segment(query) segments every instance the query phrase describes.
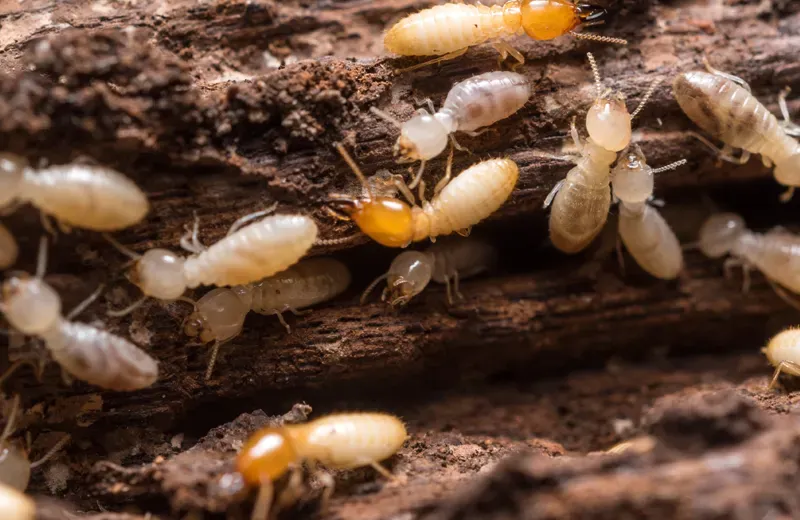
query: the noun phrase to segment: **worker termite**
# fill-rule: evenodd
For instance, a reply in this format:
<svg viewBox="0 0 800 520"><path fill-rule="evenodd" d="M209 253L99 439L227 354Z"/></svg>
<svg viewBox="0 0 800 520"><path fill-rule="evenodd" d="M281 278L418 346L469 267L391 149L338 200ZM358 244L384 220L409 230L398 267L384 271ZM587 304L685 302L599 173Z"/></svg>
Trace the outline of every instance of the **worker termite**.
<svg viewBox="0 0 800 520"><path fill-rule="evenodd" d="M653 83L643 97L638 107L632 114L628 113L623 97L603 89L594 57L589 52L588 56L595 79L597 98L587 114L586 125L589 135L584 145L581 141L573 118L571 126L571 137L581 157L574 160L576 166L568 172L566 178L558 183L548 195L544 203L544 207L552 206L549 222L551 241L555 247L566 253L576 253L586 248L601 231L606 222L611 203L611 197L609 188L611 164L616 160L616 152L629 145L631 137L631 121L644 107L658 83L658 79Z"/></svg>
<svg viewBox="0 0 800 520"><path fill-rule="evenodd" d="M35 520L37 517L35 503L31 498L17 490L4 484L0 483L0 518L8 520Z"/></svg>
<svg viewBox="0 0 800 520"><path fill-rule="evenodd" d="M796 377L800 376L800 328L794 327L783 331L774 336L762 350L771 364L775 367L775 371L769 386L770 389L775 386L781 373L784 372Z"/></svg>
<svg viewBox="0 0 800 520"><path fill-rule="evenodd" d="M151 249L141 255L129 250L107 235L110 244L135 261L128 273L129 280L140 288L144 296L125 309L109 312L115 316L125 315L139 306L150 296L165 301L188 300L182 296L187 288L195 288L202 285L231 286L250 283L272 275L294 264L309 250L316 240L318 229L313 219L303 215L273 215L253 223L248 223L274 210L276 204L273 208L252 213L239 219L231 226L226 237L209 247L204 246L198 239L199 223L197 217L192 231L181 239L181 246L194 254L184 258L166 249Z"/></svg>
<svg viewBox="0 0 800 520"><path fill-rule="evenodd" d="M789 135L800 135L796 126L791 123L785 101L787 90L782 91L779 100L785 121L782 125L750 92L750 86L739 78L714 69L705 61L708 72L696 71L679 74L673 82L673 94L682 109L688 117L704 130L722 141L725 146L720 149L700 134L691 134L717 153L720 159L741 165L748 161L751 153L761 154L765 166L775 166L774 173L777 182L789 187L780 200L789 201L796 186L800 186L800 144ZM744 150L739 158L732 157L735 147Z"/></svg>
<svg viewBox="0 0 800 520"><path fill-rule="evenodd" d="M411 206L395 198L373 196L366 179L360 169L340 143L336 148L359 179L367 195L356 199L349 196L332 194L331 199L340 205L346 216L341 218L352 219L364 233L377 242L388 247L405 247L412 242L449 234L456 232L465 236L472 227L492 214L508 199L518 179L519 170L515 162L507 158L485 160L468 168L450 182L452 162L452 149L441 188L430 202L424 199L424 180L419 183L419 193L423 206L417 206L413 195L406 185L398 179L398 188L408 200Z"/></svg>
<svg viewBox="0 0 800 520"><path fill-rule="evenodd" d="M58 165L36 170L29 167L23 158L10 154L0 154L0 208L14 208L28 201L46 215L53 216L65 231L72 227L84 228L96 231L113 231L122 229L140 222L150 209L146 195L127 177L113 170L104 167L81 164Z"/></svg>
<svg viewBox="0 0 800 520"><path fill-rule="evenodd" d="M383 280L388 281L381 297L381 301L388 301L392 306L405 305L415 296L424 290L431 280L445 285L449 304L453 304L453 294L463 299L459 289L459 279L477 275L490 269L497 263L497 253L494 247L485 242L471 238L459 238L439 241L423 252L415 251L407 251L400 254L393 260L388 272L382 275L372 282L362 295L361 301L362 305L371 291Z"/></svg>
<svg viewBox="0 0 800 520"><path fill-rule="evenodd" d="M647 164L644 155L638 146L634 145L633 151L628 154L625 160L620 160L613 170L611 176L613 193L620 202L620 209L618 223L619 236L630 254L645 271L658 278L668 280L676 278L683 268L683 253L679 242L675 234L656 208L647 203L653 196L655 174L676 168L686 163L685 159L680 160L666 166L654 169Z"/></svg>
<svg viewBox="0 0 800 520"><path fill-rule="evenodd" d="M18 256L18 245L13 235L6 226L0 223L0 269L6 269L15 263Z"/></svg>
<svg viewBox="0 0 800 520"><path fill-rule="evenodd" d="M509 0L502 5L490 6L462 3L450 3L429 8L405 17L392 26L385 34L384 43L387 51L404 56L439 56L433 59L406 69L411 70L452 59L464 54L469 47L491 41L503 61L510 54L520 65L525 63L524 55L502 39L524 33L534 40L549 40L567 34L584 39L626 45L627 41L623 39L576 32L580 28L603 23L596 19L606 13L603 9L566 0Z"/></svg>
<svg viewBox="0 0 800 520"><path fill-rule="evenodd" d="M311 258L302 261L275 275L254 283L226 288L218 288L211 291L198 300L195 305L195 311L185 320L184 331L189 337L198 337L204 343L214 342L213 348L206 374L206 380L211 376L220 346L238 336L241 332L246 315L251 311L265 315L276 315L287 331L291 330L281 314L287 311L300 315L299 310L332 299L346 290L351 280L350 270L338 260L327 258Z"/></svg>
<svg viewBox="0 0 800 520"><path fill-rule="evenodd" d="M17 274L4 281L0 309L12 327L21 333L42 340L55 361L69 374L79 379L106 389L121 391L137 390L152 385L157 378L158 372L156 361L138 347L125 339L87 324L71 322L72 318L84 310L100 294L99 289L63 318L61 314L61 299L52 287L43 280L47 259L47 241L43 236L40 247L36 275L31 277L25 273Z"/></svg>
<svg viewBox="0 0 800 520"><path fill-rule="evenodd" d="M489 72L472 77L457 83L450 90L441 109L437 112L430 103L431 113L421 108L415 117L403 123L374 107L370 110L399 128L401 133L395 146L395 154L400 156L402 162L421 161L419 169L409 188L414 189L421 178L426 161L434 158L444 151L448 141L456 131L475 134L477 130L493 124L512 115L525 105L531 94L530 86L524 76L511 72Z"/></svg>
<svg viewBox="0 0 800 520"><path fill-rule="evenodd" d="M800 237L780 228L775 228L764 234L750 231L741 216L733 213L721 213L710 216L700 229L697 246L708 258L717 258L727 255L732 255L724 263L725 275L729 276L733 267L740 266L744 272L743 291L748 291L750 283L749 271L752 267L761 271L776 293L792 306L798 307L798 303L787 293L786 289L796 294L800 293Z"/></svg>
<svg viewBox="0 0 800 520"><path fill-rule="evenodd" d="M369 465L386 478L393 479L392 474L378 463L395 454L402 446L407 437L406 427L398 417L381 413L343 413L326 416L303 424L287 425L276 428L265 428L257 432L245 443L236 460L237 476L248 486L260 489L252 516L252 520L267 520L273 496L273 482L287 473L292 472L292 479L287 489L299 486L299 467L304 461L313 465L319 464L330 469L353 469ZM323 508L333 490L333 480L328 474L325 479L326 489L323 499Z"/></svg>

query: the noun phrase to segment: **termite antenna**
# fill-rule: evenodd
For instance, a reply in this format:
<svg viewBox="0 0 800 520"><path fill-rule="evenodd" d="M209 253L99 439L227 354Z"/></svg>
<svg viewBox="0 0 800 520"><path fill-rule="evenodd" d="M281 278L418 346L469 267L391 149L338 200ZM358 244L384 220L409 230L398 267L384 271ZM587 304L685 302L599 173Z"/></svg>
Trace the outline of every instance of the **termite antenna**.
<svg viewBox="0 0 800 520"><path fill-rule="evenodd" d="M660 173L664 171L671 170L675 169L687 163L687 159L681 159L670 164L651 170L651 173L654 174Z"/></svg>
<svg viewBox="0 0 800 520"><path fill-rule="evenodd" d="M341 143L337 143L335 146L338 152L349 166L353 172L358 178L367 194L370 200L374 198L371 190L362 171Z"/></svg>
<svg viewBox="0 0 800 520"><path fill-rule="evenodd" d="M37 260L37 265L35 274L36 278L42 279L45 275L46 271L48 256L48 252L47 250L48 246L47 235L42 235L40 239L38 255Z"/></svg>
<svg viewBox="0 0 800 520"><path fill-rule="evenodd" d="M393 125L399 129L402 128L402 123L398 120L389 114L373 106L374 107L370 107L370 111L377 116Z"/></svg>
<svg viewBox="0 0 800 520"><path fill-rule="evenodd" d="M276 202L269 207L262 210L251 213L237 219L230 227L226 235L228 236L240 229L254 220L274 212L280 203Z"/></svg>
<svg viewBox="0 0 800 520"><path fill-rule="evenodd" d="M30 468L33 469L43 464L59 451L71 440L71 436L67 434L59 440L44 456L30 464Z"/></svg>
<svg viewBox="0 0 800 520"><path fill-rule="evenodd" d="M631 119L634 119L641 111L647 103L656 89L664 79L661 77L657 77L651 84L648 88L638 106L631 115Z"/></svg>
<svg viewBox="0 0 800 520"><path fill-rule="evenodd" d="M571 30L570 34L576 38L586 40L623 45L627 45L628 41L624 39L598 35L591 33L579 33Z"/></svg>
<svg viewBox="0 0 800 520"><path fill-rule="evenodd" d="M116 318L125 316L129 314L135 310L148 300L149 296L144 295L128 306L118 310L112 310L110 309L106 311L106 314L111 317L116 317Z"/></svg>
<svg viewBox="0 0 800 520"><path fill-rule="evenodd" d="M723 77L732 81L736 83L746 90L749 94L751 92L751 88L747 82L741 78L737 76L720 70L713 67L710 63L706 55L703 55L702 59L702 63L709 73L717 75Z"/></svg>
<svg viewBox="0 0 800 520"><path fill-rule="evenodd" d="M360 301L360 305L364 305L369 295L380 282L384 280L388 277L388 273L384 273L371 282L369 286L365 290L362 294Z"/></svg>
<svg viewBox="0 0 800 520"><path fill-rule="evenodd" d="M356 233L346 237L331 239L318 239L314 242L314 246L320 246L324 247L331 246L336 246L348 243L359 237L363 236L363 233Z"/></svg>
<svg viewBox="0 0 800 520"><path fill-rule="evenodd" d="M595 82L595 86L597 93L597 97L600 98L603 92L603 88L598 66L594 57L592 53L588 52L587 55Z"/></svg>
<svg viewBox="0 0 800 520"><path fill-rule="evenodd" d="M15 422L19 407L20 403L20 395L16 393L12 401L11 411L1 436L0 437L0 444L5 443L6 441L13 431Z"/></svg>
<svg viewBox="0 0 800 520"><path fill-rule="evenodd" d="M102 237L121 253L126 256L135 261L141 259L142 256L123 245L115 239L108 233L102 233Z"/></svg>
<svg viewBox="0 0 800 520"><path fill-rule="evenodd" d="M204 380L208 382L211 378L216 362L221 344L220 340L215 340L210 357L208 366L205 375Z"/></svg>

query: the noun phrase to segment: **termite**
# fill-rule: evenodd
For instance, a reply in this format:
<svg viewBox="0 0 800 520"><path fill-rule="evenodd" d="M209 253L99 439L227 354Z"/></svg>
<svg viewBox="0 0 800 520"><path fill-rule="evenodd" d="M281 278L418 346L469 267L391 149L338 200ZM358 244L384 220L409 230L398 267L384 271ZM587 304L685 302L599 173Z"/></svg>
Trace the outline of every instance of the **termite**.
<svg viewBox="0 0 800 520"><path fill-rule="evenodd" d="M431 280L446 286L447 300L449 304L453 304L453 294L462 299L463 297L459 290L459 280L480 274L492 268L497 262L497 251L493 246L483 241L472 238L456 238L439 241L423 252L415 251L407 251L400 254L394 259L387 273L380 276L372 282L362 295L360 303L364 304L369 294L383 279L388 283L381 296L381 301L388 301L392 307L405 305L415 296L423 291Z"/></svg>
<svg viewBox="0 0 800 520"><path fill-rule="evenodd" d="M453 134L458 131L474 135L480 129L491 125L512 115L524 106L530 97L531 90L526 78L522 75L511 72L489 72L472 77L457 83L450 90L441 109L437 112L429 101L431 113L422 108L414 118L402 123L373 106L371 110L400 129L400 135L395 146L395 154L399 155L401 162L410 162L421 161L419 169L409 188L414 189L421 178L426 161L433 159L444 151L449 138L453 140Z"/></svg>
<svg viewBox="0 0 800 520"><path fill-rule="evenodd" d="M311 258L302 261L275 275L254 283L226 288L218 288L211 291L198 300L195 305L195 311L187 318L183 330L189 337L198 337L204 343L214 342L206 377L211 377L220 345L232 340L241 333L245 316L251 311L264 315L276 315L288 332L292 332L281 313L289 311L297 315L301 314L299 310L332 299L346 290L351 280L350 270L341 262L331 258Z"/></svg>
<svg viewBox="0 0 800 520"><path fill-rule="evenodd" d="M123 338L83 323L69 321L85 309L100 293L99 289L63 318L61 314L61 300L56 291L43 280L47 259L47 240L42 236L39 252L36 274L33 278L26 273L16 274L4 281L0 309L12 327L21 333L42 340L55 361L69 374L79 379L103 388L120 391L136 390L150 386L156 381L158 373L156 361L134 344Z"/></svg>
<svg viewBox="0 0 800 520"><path fill-rule="evenodd" d="M29 201L45 215L53 216L63 230L75 227L98 231L114 231L124 229L141 221L150 209L147 197L137 185L125 176L108 168L82 164L56 165L41 169L31 169L23 158L10 154L0 154L0 207L7 211Z"/></svg>
<svg viewBox="0 0 800 520"><path fill-rule="evenodd" d="M6 269L15 263L19 253L17 242L13 235L6 226L0 223L0 269Z"/></svg>
<svg viewBox="0 0 800 520"><path fill-rule="evenodd" d="M798 303L787 293L786 289L796 294L800 293L800 237L780 228L775 228L766 233L757 233L749 230L741 216L733 213L721 213L710 216L700 229L697 246L703 254L710 258L719 258L726 255L731 255L724 263L725 276L730 276L732 267L738 266L743 269L743 291L747 293L750 283L750 269L755 268L762 272L777 294L792 306L798 307Z"/></svg>
<svg viewBox="0 0 800 520"><path fill-rule="evenodd" d="M363 173L341 144L337 144L337 149L362 184L367 196L354 199L350 196L332 194L331 199L340 205L347 216L341 218L352 219L364 233L377 242L388 247L405 247L412 242L429 238L433 241L437 237L455 232L466 236L472 227L489 216L502 206L511 194L519 176L517 164L508 158L490 159L475 164L450 181L453 151L451 150L441 188L430 202L424 199L424 181L420 181L419 190L422 207L416 205L414 196L402 180L397 179L397 186L407 199L410 205L395 198L374 196Z"/></svg>
<svg viewBox="0 0 800 520"><path fill-rule="evenodd" d="M788 187L780 200L787 201L792 197L795 187L800 185L800 144L790 135L800 135L800 129L791 122L785 100L788 90L784 90L778 98L785 121L782 125L751 93L749 85L740 78L714 69L704 60L708 72L696 71L679 74L673 82L673 94L685 114L706 132L723 141L723 148L719 148L701 135L695 133L691 134L714 151L720 159L737 164L743 164L748 161L751 153L761 154L766 167L774 166L774 175L777 182ZM742 149L741 157L737 158L733 156L735 148Z"/></svg>
<svg viewBox="0 0 800 520"><path fill-rule="evenodd" d="M168 250L159 248L149 250L142 255L136 254L107 235L106 239L120 251L135 261L126 275L143 293L142 297L126 308L118 311L110 311L110 315L121 316L131 312L150 297L165 301L185 300L194 303L182 296L186 290L202 285L231 286L250 283L272 275L293 265L309 250L316 240L318 229L313 219L304 215L273 215L253 223L248 223L274 210L277 204L271 208L249 214L239 219L231 226L226 237L207 248L198 239L199 221L196 217L192 231L181 239L181 247L194 254L183 257Z"/></svg>
<svg viewBox="0 0 800 520"><path fill-rule="evenodd" d="M679 242L675 234L656 208L647 203L652 198L654 189L654 175L661 172L674 169L686 163L685 159L680 160L666 166L654 169L646 163L646 159L639 146L635 145L625 159L619 161L612 171L612 188L614 195L620 202L618 224L619 235L629 253L644 270L655 277L666 280L675 279L683 269L683 253Z"/></svg>
<svg viewBox="0 0 800 520"><path fill-rule="evenodd" d="M17 490L4 484L0 483L0 517L7 520L35 520L37 516L35 503L31 498Z"/></svg>
<svg viewBox="0 0 800 520"><path fill-rule="evenodd" d="M405 17L392 26L385 34L384 43L387 51L403 56L435 56L439 57L403 70L408 71L455 58L465 53L469 47L490 41L499 53L501 61L510 55L521 65L525 62L524 55L502 39L524 33L534 40L550 40L566 34L571 34L577 38L624 45L628 42L623 39L576 32L580 28L602 23L598 18L605 14L605 10L584 4L577 4L567 0L509 0L502 5L486 6L479 4L449 3L423 10Z"/></svg>
<svg viewBox="0 0 800 520"><path fill-rule="evenodd" d="M616 153L629 145L631 137L631 120L641 112L657 86L658 80L654 81L633 113L629 114L623 97L603 88L596 63L592 53L587 53L595 80L597 98L587 114L586 125L589 135L584 145L581 141L574 119L571 125L571 136L580 157L573 161L577 165L568 172L566 178L558 183L548 195L544 203L545 208L552 204L549 222L551 240L554 246L565 253L576 253L587 247L601 231L606 222L611 203L610 184L610 166L617 158Z"/></svg>
<svg viewBox="0 0 800 520"><path fill-rule="evenodd" d="M796 377L800 376L800 328L794 327L783 331L774 336L762 350L771 364L775 367L775 371L769 386L770 389L775 386L781 373L784 372Z"/></svg>
<svg viewBox="0 0 800 520"><path fill-rule="evenodd" d="M252 516L252 520L264 520L268 517L273 495L273 482L290 472L294 478L289 487L298 486L299 468L304 461L313 465L320 464L330 469L351 469L370 466L388 479L393 479L393 475L379 463L393 455L403 446L408 434L404 424L398 417L381 413L339 413L316 419L304 424L286 425L276 428L265 428L257 432L245 443L236 460L236 471L247 486L258 488L259 492ZM333 480L328 474L325 479L326 489L323 498L323 508L333 490Z"/></svg>

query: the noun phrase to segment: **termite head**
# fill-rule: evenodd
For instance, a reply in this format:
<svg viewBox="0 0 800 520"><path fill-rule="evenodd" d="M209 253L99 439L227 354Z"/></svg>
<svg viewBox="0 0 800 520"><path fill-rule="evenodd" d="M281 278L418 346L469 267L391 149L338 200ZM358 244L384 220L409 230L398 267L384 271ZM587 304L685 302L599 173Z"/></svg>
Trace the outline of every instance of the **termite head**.
<svg viewBox="0 0 800 520"><path fill-rule="evenodd" d="M429 160L439 155L446 147L448 140L448 131L442 123L433 115L425 113L416 116L402 124L400 136L397 141L395 148L395 153L402 161L410 161Z"/></svg>
<svg viewBox="0 0 800 520"><path fill-rule="evenodd" d="M54 326L61 316L61 299L54 289L41 279L24 275L10 277L3 285L2 292L2 309L9 323L16 329L26 335L39 335Z"/></svg>
<svg viewBox="0 0 800 520"><path fill-rule="evenodd" d="M612 171L612 187L614 195L622 201L629 203L639 203L647 201L653 193L654 187L654 178L653 169L647 165L645 157L638 145L634 145L632 150L621 159Z"/></svg>
<svg viewBox="0 0 800 520"><path fill-rule="evenodd" d="M4 207L11 203L20 193L25 170L28 165L25 159L17 155L5 153L0 153L0 207Z"/></svg>
<svg viewBox="0 0 800 520"><path fill-rule="evenodd" d="M172 301L182 296L186 289L186 283L184 277L184 258L166 249L151 249L139 258L127 275L129 280L140 288L144 294L162 300Z"/></svg>
<svg viewBox="0 0 800 520"><path fill-rule="evenodd" d="M739 215L732 213L721 213L710 216L700 229L699 238L699 248L703 254L711 258L717 258L728 254L734 247L739 238L746 232L746 226L744 220Z"/></svg>
<svg viewBox="0 0 800 520"><path fill-rule="evenodd" d="M785 159L777 162L774 172L777 182L787 186L800 186L800 150Z"/></svg>
<svg viewBox="0 0 800 520"><path fill-rule="evenodd" d="M237 295L231 288L216 288L206 294L196 302L195 311L187 317L183 325L184 333L190 337L198 337L203 344L215 341L223 342L235 337L241 332L244 320L249 308Z"/></svg>
<svg viewBox="0 0 800 520"><path fill-rule="evenodd" d="M388 300L393 307L407 304L413 297L421 292L429 283L433 274L434 260L432 254L414 251L408 251L402 253L395 258L390 267L387 277L387 289L384 294L384 299Z"/></svg>
<svg viewBox="0 0 800 520"><path fill-rule="evenodd" d="M595 14L592 7L585 5L578 5L568 0L523 0L521 7L522 25L523 29L528 36L537 40L550 40L571 32L579 26L585 20L596 18L599 14Z"/></svg>
<svg viewBox="0 0 800 520"><path fill-rule="evenodd" d="M620 93L608 90L596 99L589 110L586 117L586 127L591 139L607 150L617 152L622 150L628 146L631 140L632 130L632 118L627 108L624 96Z"/></svg>
<svg viewBox="0 0 800 520"><path fill-rule="evenodd" d="M294 440L291 435L288 428L265 428L255 433L244 445L237 458L236 465L237 470L242 476L247 484L253 486L258 486L265 482L273 481L280 477L294 464L298 462L298 455L294 446Z"/></svg>

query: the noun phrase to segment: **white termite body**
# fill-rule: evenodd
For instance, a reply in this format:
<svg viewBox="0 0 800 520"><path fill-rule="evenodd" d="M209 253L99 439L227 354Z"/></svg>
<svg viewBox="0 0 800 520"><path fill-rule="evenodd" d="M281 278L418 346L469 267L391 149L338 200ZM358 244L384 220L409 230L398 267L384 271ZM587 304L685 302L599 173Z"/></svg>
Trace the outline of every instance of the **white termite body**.
<svg viewBox="0 0 800 520"><path fill-rule="evenodd" d="M45 214L54 217L62 226L83 228L98 231L114 231L126 228L140 222L149 210L149 204L146 196L138 186L125 176L109 168L80 164L58 165L36 170L28 167L24 159L10 154L0 154L0 208L29 202Z"/></svg>
<svg viewBox="0 0 800 520"><path fill-rule="evenodd" d="M619 161L612 171L612 186L613 192L620 202L618 225L619 235L627 250L640 266L651 275L664 280L676 279L683 268L683 254L681 246L675 234L657 209L647 203L654 193L654 173L677 167L685 162L683 160L655 170L648 165L644 156L639 147L635 146L633 151Z"/></svg>
<svg viewBox="0 0 800 520"><path fill-rule="evenodd" d="M277 315L283 325L290 330L281 313L288 311L297 314L299 310L332 299L346 290L352 280L349 270L341 261L330 258L311 258L302 261L275 275L255 283L212 290L196 302L195 310L186 320L184 332L191 337L198 337L204 343L215 343L206 377L212 372L218 348L221 344L231 340L241 333L245 317L251 311L265 315Z"/></svg>
<svg viewBox="0 0 800 520"><path fill-rule="evenodd" d="M733 162L742 163L747 161L751 152L761 154L766 164L775 166L774 174L777 182L789 187L788 197L793 188L800 185L800 143L788 135L783 125L750 92L746 84L738 85L726 74L697 71L678 74L673 83L673 94L686 115L705 131L724 142L727 146L720 151L720 158ZM732 158L731 153L735 147L746 151L740 159Z"/></svg>
<svg viewBox="0 0 800 520"><path fill-rule="evenodd" d="M7 520L35 520L37 516L35 503L32 499L23 493L13 488L0 483L0 518Z"/></svg>
<svg viewBox="0 0 800 520"><path fill-rule="evenodd" d="M14 264L18 256L19 248L16 240L13 235L7 227L0 222L0 269L6 269Z"/></svg>
<svg viewBox="0 0 800 520"><path fill-rule="evenodd" d="M123 391L136 390L150 386L156 381L158 373L156 361L134 344L123 338L86 324L70 322L70 315L65 319L61 313L61 300L56 291L42 279L46 256L46 243L43 239L40 254L39 267L35 278L24 274L11 277L3 284L3 294L2 311L13 328L26 335L41 339L53 357L68 374L87 382L110 390ZM100 293L96 294L77 308L80 309Z"/></svg>
<svg viewBox="0 0 800 520"><path fill-rule="evenodd" d="M29 484L31 472L31 463L26 452L19 446L15 443L10 441L4 441L0 447L0 484L7 486L19 491L24 491Z"/></svg>
<svg viewBox="0 0 800 520"><path fill-rule="evenodd" d="M796 377L800 376L800 328L792 327L779 333L773 337L762 351L766 356L769 361L776 369L769 387L774 386L780 374L784 372Z"/></svg>

